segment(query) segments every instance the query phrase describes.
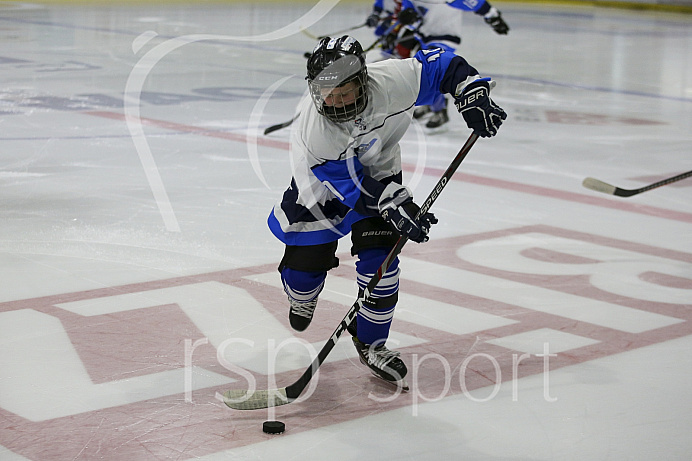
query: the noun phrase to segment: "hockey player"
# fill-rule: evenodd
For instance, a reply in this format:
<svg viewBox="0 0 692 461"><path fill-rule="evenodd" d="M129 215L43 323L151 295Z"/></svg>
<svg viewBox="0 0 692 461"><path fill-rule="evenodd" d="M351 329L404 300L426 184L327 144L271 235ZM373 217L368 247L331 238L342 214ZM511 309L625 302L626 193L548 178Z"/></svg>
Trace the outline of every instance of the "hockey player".
<svg viewBox="0 0 692 461"><path fill-rule="evenodd" d="M457 0L446 3L427 2L420 0L375 0L372 12L366 21L368 26L377 27L374 34L381 36L388 33L391 37L382 37L392 56L402 58L410 57L419 49L439 47L454 52L461 42L462 11L471 11L484 18L485 22L491 26L496 33L506 35L509 29L500 12L486 0ZM432 113L426 124L428 129L437 129L449 121L447 110L447 98L442 94L431 105L419 107L414 114L414 119ZM384 18L379 17L385 12Z"/></svg>
<svg viewBox="0 0 692 461"><path fill-rule="evenodd" d="M307 63L307 79L310 96L302 100L290 141L293 175L290 185L269 215L268 224L271 231L286 247L278 269L290 305L289 322L296 331L304 331L310 323L328 271L338 266L337 241L351 232L352 255L357 256L356 269L358 285L362 291L402 234L418 243L427 241L429 228L438 221L431 212L415 217L420 209L414 202L411 191L403 185L399 142L410 124L415 105L429 104L442 92L455 95L459 109L469 127L483 137L494 136L507 114L489 98L490 79L484 78L463 58L441 49L420 51L414 58L383 61L367 65L361 44L351 36L324 38L317 45ZM399 279L399 261L395 259L349 329L361 361L377 376L406 388L405 377L407 369L398 352L390 350L385 346L398 297Z"/></svg>

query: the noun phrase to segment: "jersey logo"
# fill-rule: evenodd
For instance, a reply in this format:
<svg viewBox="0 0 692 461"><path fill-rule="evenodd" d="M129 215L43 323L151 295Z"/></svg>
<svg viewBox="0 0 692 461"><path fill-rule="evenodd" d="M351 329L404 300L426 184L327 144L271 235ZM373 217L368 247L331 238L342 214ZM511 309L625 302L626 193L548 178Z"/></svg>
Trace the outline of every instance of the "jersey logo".
<svg viewBox="0 0 692 461"><path fill-rule="evenodd" d="M441 48L433 48L435 49L425 50L421 50L421 53L424 55L427 62L432 62L439 58L441 54L445 52L445 50Z"/></svg>
<svg viewBox="0 0 692 461"><path fill-rule="evenodd" d="M357 128L358 127L361 131L365 131L367 128L367 127L363 119L364 118L359 118L354 121L354 122Z"/></svg>
<svg viewBox="0 0 692 461"><path fill-rule="evenodd" d="M377 140L377 138L373 138L369 143L365 143L358 146L354 148L354 152L359 156L366 153L374 144Z"/></svg>

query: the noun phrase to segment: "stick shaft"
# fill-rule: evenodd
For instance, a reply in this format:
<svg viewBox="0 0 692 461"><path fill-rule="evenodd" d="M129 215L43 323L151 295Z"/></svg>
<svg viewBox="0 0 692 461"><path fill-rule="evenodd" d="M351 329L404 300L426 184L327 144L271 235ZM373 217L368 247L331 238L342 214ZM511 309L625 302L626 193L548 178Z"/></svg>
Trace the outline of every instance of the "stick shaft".
<svg viewBox="0 0 692 461"><path fill-rule="evenodd" d="M393 261L397 257L408 240L405 236L401 236L380 267L371 279L361 295L351 307L330 338L318 353L314 360L297 381L284 388L269 390L259 390L249 391L234 389L224 392L224 403L231 408L241 410L252 410L278 406L290 403L300 396L334 347L342 334L355 317L358 311L380 281ZM431 208L478 138L478 134L472 133L435 186L429 196L422 204L418 217L425 213Z"/></svg>
<svg viewBox="0 0 692 461"><path fill-rule="evenodd" d="M286 394L289 399L296 399L303 391L320 366L324 362L342 334L355 317L358 311L380 281L393 261L399 255L408 238L401 236L380 267L371 279L361 295L351 307L330 338L320 351L310 366L296 382L286 388ZM428 197L423 203L418 217L427 212L438 197L478 138L476 134L472 133Z"/></svg>
<svg viewBox="0 0 692 461"><path fill-rule="evenodd" d="M686 178L692 176L692 170L687 172L683 173L673 177L665 179L660 181L638 189L638 193L644 192L649 190L673 183Z"/></svg>
<svg viewBox="0 0 692 461"><path fill-rule="evenodd" d="M590 189L612 195L623 197L629 197L635 195L663 186L673 183L692 176L692 170L684 173L671 177L637 189L625 189L614 186L597 179L591 178L589 177L584 179L583 186Z"/></svg>
<svg viewBox="0 0 692 461"><path fill-rule="evenodd" d="M329 34L318 36L317 39L323 39L321 38L331 37L348 32L359 29L366 26L367 24L368 23L363 23L356 26L350 27L349 28L333 32Z"/></svg>

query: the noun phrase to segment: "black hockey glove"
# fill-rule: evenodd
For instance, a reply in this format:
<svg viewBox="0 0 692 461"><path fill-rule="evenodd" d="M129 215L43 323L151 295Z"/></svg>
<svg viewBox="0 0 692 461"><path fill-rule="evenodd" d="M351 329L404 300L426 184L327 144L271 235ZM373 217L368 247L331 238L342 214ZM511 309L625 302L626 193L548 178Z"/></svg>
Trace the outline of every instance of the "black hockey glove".
<svg viewBox="0 0 692 461"><path fill-rule="evenodd" d="M459 97L455 98L455 103L457 110L461 113L469 128L473 130L476 134L482 137L491 137L497 134L498 129L507 116L506 112L501 108L495 104L489 96L490 88L490 82L487 80L476 80L467 86Z"/></svg>
<svg viewBox="0 0 692 461"><path fill-rule="evenodd" d="M503 19L500 12L496 8L492 7L491 9L484 17L485 22L492 27L495 32L502 35L508 35L509 27Z"/></svg>
<svg viewBox="0 0 692 461"><path fill-rule="evenodd" d="M366 20L366 26L372 28L376 27L379 24L380 18L379 14L375 12L371 13Z"/></svg>
<svg viewBox="0 0 692 461"><path fill-rule="evenodd" d="M418 13L414 8L406 8L399 13L398 18L400 24L405 25L410 25L417 21L421 19L421 17Z"/></svg>
<svg viewBox="0 0 692 461"><path fill-rule="evenodd" d="M372 12L368 17L366 20L366 26L372 28L377 27L380 21L380 15L382 12L382 8L380 7L374 7Z"/></svg>
<svg viewBox="0 0 692 461"><path fill-rule="evenodd" d="M428 242L429 237L427 235L432 225L438 222L437 218L431 213L426 213L416 218L421 209L414 203L409 191L406 187L395 183L390 183L383 192L378 203L378 208L383 219L388 222L402 235L418 243Z"/></svg>

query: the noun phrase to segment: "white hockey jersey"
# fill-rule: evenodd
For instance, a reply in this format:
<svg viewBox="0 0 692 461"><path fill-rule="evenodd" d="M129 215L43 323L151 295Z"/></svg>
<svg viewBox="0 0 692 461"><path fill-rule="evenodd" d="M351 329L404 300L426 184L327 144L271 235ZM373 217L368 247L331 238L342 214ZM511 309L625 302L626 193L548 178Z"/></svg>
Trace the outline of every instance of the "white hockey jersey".
<svg viewBox="0 0 692 461"><path fill-rule="evenodd" d="M387 15L398 14L402 9L413 8L423 17L422 23L417 31L426 47L435 46L445 46L452 52L462 41L461 35L464 11L476 12L486 4L486 0L457 0L437 3L419 0L376 0L373 6L375 10L381 11Z"/></svg>
<svg viewBox="0 0 692 461"><path fill-rule="evenodd" d="M291 136L290 150L293 178L281 201L275 205L268 219L269 228L278 239L289 245L311 245L331 242L349 233L352 223L369 216L378 216L377 201L386 183L394 181L401 183L401 155L399 142L410 125L414 106L428 104L441 92L455 92L479 77L477 71L462 58L439 49L419 52L415 58L382 61L368 65L368 105L353 122L334 123L318 113L310 97L305 98L300 105L300 115L294 124Z"/></svg>

